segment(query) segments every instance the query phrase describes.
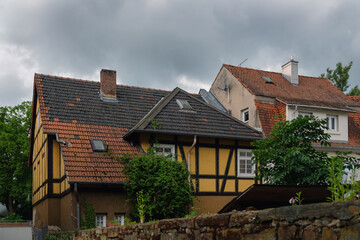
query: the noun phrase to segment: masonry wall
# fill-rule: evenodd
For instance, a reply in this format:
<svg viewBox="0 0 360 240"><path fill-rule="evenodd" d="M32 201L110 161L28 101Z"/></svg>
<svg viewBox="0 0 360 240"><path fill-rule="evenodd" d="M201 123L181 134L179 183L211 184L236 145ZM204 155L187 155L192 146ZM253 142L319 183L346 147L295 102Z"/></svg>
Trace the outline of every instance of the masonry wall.
<svg viewBox="0 0 360 240"><path fill-rule="evenodd" d="M259 211L239 212L217 215L200 216L190 218L163 220L154 223L130 225L120 227L104 228L100 228L80 231L72 239L184 239L360 239L360 201L348 201L339 203L326 203L284 207Z"/></svg>

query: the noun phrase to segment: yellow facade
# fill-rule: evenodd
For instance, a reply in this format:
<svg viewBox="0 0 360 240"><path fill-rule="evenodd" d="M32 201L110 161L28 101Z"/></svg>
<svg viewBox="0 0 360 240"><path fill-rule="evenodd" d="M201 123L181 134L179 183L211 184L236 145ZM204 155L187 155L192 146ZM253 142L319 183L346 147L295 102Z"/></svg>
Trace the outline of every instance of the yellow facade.
<svg viewBox="0 0 360 240"><path fill-rule="evenodd" d="M253 178L237 178L237 148L250 148L249 142L245 142L227 139L203 138L199 137L195 148L194 146L190 153L190 167L194 185L195 187L195 195L199 195L203 196L208 195L236 195L243 191L253 184L254 182ZM190 136L178 136L142 134L139 139L141 147L145 152L149 147L160 144L174 145L175 148L176 158L179 162L184 161L188 162L188 153L193 143L194 138Z"/></svg>
<svg viewBox="0 0 360 240"><path fill-rule="evenodd" d="M32 199L33 204L37 203L49 196L54 196L57 194L61 194L68 190L70 187L65 175L65 167L60 146L53 135L49 135L44 132L41 119L41 114L39 110L39 101L37 101L36 107L35 118L34 135L32 163L33 175L33 180L32 189L33 194Z"/></svg>

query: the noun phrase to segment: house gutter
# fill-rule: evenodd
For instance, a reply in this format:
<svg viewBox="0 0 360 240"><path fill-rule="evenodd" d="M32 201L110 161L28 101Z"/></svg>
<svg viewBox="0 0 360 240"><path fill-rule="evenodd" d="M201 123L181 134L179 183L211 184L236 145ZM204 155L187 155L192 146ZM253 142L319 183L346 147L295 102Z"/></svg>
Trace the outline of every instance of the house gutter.
<svg viewBox="0 0 360 240"><path fill-rule="evenodd" d="M194 138L193 143L190 148L188 152L188 170L190 174L191 168L190 169L191 164L190 166L191 160L191 152L195 145L196 145L197 141L197 135L194 135Z"/></svg>
<svg viewBox="0 0 360 240"><path fill-rule="evenodd" d="M76 182L74 185L74 190L76 198L77 214L77 227L80 228L80 209L79 198L78 189L78 185Z"/></svg>

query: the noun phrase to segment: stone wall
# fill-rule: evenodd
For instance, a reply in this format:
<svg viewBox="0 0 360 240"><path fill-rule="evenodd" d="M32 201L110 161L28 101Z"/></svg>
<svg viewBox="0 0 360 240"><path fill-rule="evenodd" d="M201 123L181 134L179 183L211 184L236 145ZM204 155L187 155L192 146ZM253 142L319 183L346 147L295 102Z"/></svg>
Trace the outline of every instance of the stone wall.
<svg viewBox="0 0 360 240"><path fill-rule="evenodd" d="M360 201L348 201L337 203L325 203L283 207L258 211L238 212L234 212L226 214L202 216L187 218L163 220L154 223L130 225L118 227L92 229L79 231L73 239L125 239L129 240L136 239L239 239L337 239L360 239Z"/></svg>

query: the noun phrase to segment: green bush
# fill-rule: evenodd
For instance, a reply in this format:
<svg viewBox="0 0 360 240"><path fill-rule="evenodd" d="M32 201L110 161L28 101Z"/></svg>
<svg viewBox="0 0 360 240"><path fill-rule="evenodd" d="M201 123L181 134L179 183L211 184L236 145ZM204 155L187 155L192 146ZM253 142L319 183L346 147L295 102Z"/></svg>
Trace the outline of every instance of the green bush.
<svg viewBox="0 0 360 240"><path fill-rule="evenodd" d="M84 216L84 218L81 218L81 229L88 229L95 228L96 226L96 214L93 205L89 203L85 202L83 202L82 205Z"/></svg>
<svg viewBox="0 0 360 240"><path fill-rule="evenodd" d="M129 214L132 219L139 221L140 215L145 221L168 218L183 217L189 213L189 208L193 205L192 196L192 187L189 181L190 175L186 166L170 157L156 155L155 150L150 148L147 153L138 156L132 157L128 155L122 158L125 164L124 171L128 178L125 183L125 187L128 193L130 202L132 206Z"/></svg>

